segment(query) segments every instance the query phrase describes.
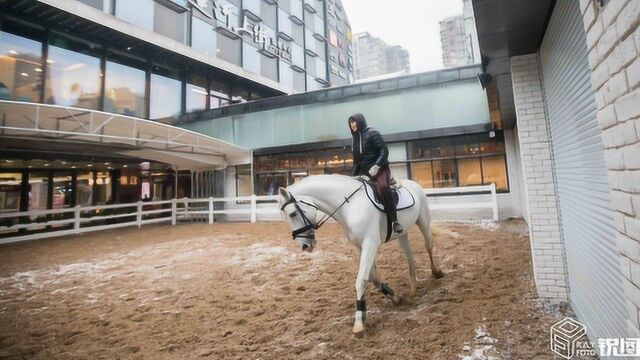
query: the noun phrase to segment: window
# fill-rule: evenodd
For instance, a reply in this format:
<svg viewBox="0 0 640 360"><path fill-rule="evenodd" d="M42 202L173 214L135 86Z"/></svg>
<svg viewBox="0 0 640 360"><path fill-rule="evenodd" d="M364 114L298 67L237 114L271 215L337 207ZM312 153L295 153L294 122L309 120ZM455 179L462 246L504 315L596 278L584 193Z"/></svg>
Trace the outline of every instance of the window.
<svg viewBox="0 0 640 360"><path fill-rule="evenodd" d="M495 183L498 191L509 191L508 182L503 132L495 132L495 137L489 137L489 133L474 134L461 136L419 140L408 142L408 156L411 161L411 168L413 179L419 182L425 187L438 187L484 185ZM430 170L433 175L429 175Z"/></svg>
<svg viewBox="0 0 640 360"><path fill-rule="evenodd" d="M449 159L447 160L441 160L433 161L432 165L433 167L433 173L434 187L440 188L445 187L453 187L457 186L456 181L456 172L455 163L453 159Z"/></svg>
<svg viewBox="0 0 640 360"><path fill-rule="evenodd" d="M459 183L460 186L481 185L482 183L482 176L481 169L480 158L467 158L463 159L458 159L458 163Z"/></svg>
<svg viewBox="0 0 640 360"><path fill-rule="evenodd" d="M187 82L186 87L186 112L201 110L206 109L207 97L207 80L205 77L192 75Z"/></svg>
<svg viewBox="0 0 640 360"><path fill-rule="evenodd" d="M506 162L505 155L499 156L482 157L483 181L484 184L488 184L495 183L497 190L507 191L508 189Z"/></svg>
<svg viewBox="0 0 640 360"><path fill-rule="evenodd" d="M302 72L293 71L293 88L298 91L304 91L305 89L305 74L306 73Z"/></svg>
<svg viewBox="0 0 640 360"><path fill-rule="evenodd" d="M252 195L251 170L251 165L242 165L240 166L236 166L236 196L247 196Z"/></svg>
<svg viewBox="0 0 640 360"><path fill-rule="evenodd" d="M90 6L102 11L103 9L103 4L104 0L79 0L79 2L83 3Z"/></svg>
<svg viewBox="0 0 640 360"><path fill-rule="evenodd" d="M242 58L241 57L241 49L242 43L240 39L232 39L218 32L217 37L217 53L218 57L224 60L237 65L241 65Z"/></svg>
<svg viewBox="0 0 640 360"><path fill-rule="evenodd" d="M412 179L420 184L424 188L433 188L433 182L432 165L430 161L426 162L421 162L411 163L411 171Z"/></svg>
<svg viewBox="0 0 640 360"><path fill-rule="evenodd" d="M185 42L186 24L186 18L187 12L179 13L164 6L159 3L155 3L154 26L154 30L156 33L164 35L179 42L183 43Z"/></svg>
<svg viewBox="0 0 640 360"><path fill-rule="evenodd" d="M42 210L47 209L49 193L48 192L48 185L49 173L43 171L41 172L29 172L29 210Z"/></svg>
<svg viewBox="0 0 640 360"><path fill-rule="evenodd" d="M264 23L270 27L275 29L277 22L276 20L277 6L269 4L265 1L261 0L261 11L260 15L262 18Z"/></svg>
<svg viewBox="0 0 640 360"><path fill-rule="evenodd" d="M47 77L45 87L45 103L93 109L99 109L99 101L101 94L101 79L100 58L95 54L99 51L99 47L80 42L76 42L57 35L53 35L49 45L47 64Z"/></svg>
<svg viewBox="0 0 640 360"><path fill-rule="evenodd" d="M76 205L87 206L91 206L93 197L94 176L94 172L78 172L76 180Z"/></svg>
<svg viewBox="0 0 640 360"><path fill-rule="evenodd" d="M115 16L130 23L150 31L154 31L154 12L155 4L153 0L138 0L134 1L117 1L116 3Z"/></svg>
<svg viewBox="0 0 640 360"><path fill-rule="evenodd" d="M20 206L22 173L0 173L0 213L7 212L20 211Z"/></svg>
<svg viewBox="0 0 640 360"><path fill-rule="evenodd" d="M42 78L42 46L41 42L33 40L6 32L0 32L0 100L12 100L33 102L39 101Z"/></svg>
<svg viewBox="0 0 640 360"><path fill-rule="evenodd" d="M261 75L278 82L278 72L277 74L278 58L270 58L264 55L260 55L261 65Z"/></svg>
<svg viewBox="0 0 640 360"><path fill-rule="evenodd" d="M179 115L181 111L181 82L174 78L151 73L151 81L150 86L151 90L150 95L150 119L159 119Z"/></svg>
<svg viewBox="0 0 640 360"><path fill-rule="evenodd" d="M107 60L105 74L105 88L104 111L127 115L130 116L147 117L145 97L146 77L145 71Z"/></svg>
<svg viewBox="0 0 640 360"><path fill-rule="evenodd" d="M97 172L96 177L96 181L94 185L94 189L96 196L95 203L99 205L113 203L112 194L112 190L111 175L109 172Z"/></svg>
<svg viewBox="0 0 640 360"><path fill-rule="evenodd" d="M279 67L279 71L280 77L279 82L284 86L288 88L293 88L293 72L294 72L287 63L279 59L278 63Z"/></svg>
<svg viewBox="0 0 640 360"><path fill-rule="evenodd" d="M217 34L215 31L215 26L193 15L192 20L192 42L191 46L195 49L204 53L210 56L217 56Z"/></svg>
<svg viewBox="0 0 640 360"><path fill-rule="evenodd" d="M217 81L210 81L210 108L212 109L228 105L230 101L230 88L226 83Z"/></svg>
<svg viewBox="0 0 640 360"><path fill-rule="evenodd" d="M295 43L301 46L304 44L304 27L301 25L297 25L299 24L292 23L291 26L291 36L294 40Z"/></svg>
<svg viewBox="0 0 640 360"><path fill-rule="evenodd" d="M258 53L257 49L245 41L242 44L243 52L242 50L243 64L243 68L253 73L260 74L261 70L261 61L260 57L262 56Z"/></svg>

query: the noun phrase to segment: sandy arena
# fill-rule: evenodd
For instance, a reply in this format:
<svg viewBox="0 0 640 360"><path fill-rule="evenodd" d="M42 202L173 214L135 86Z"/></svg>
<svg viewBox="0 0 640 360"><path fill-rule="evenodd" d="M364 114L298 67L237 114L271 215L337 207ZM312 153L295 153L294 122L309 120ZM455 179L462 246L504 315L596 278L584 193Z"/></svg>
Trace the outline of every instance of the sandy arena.
<svg viewBox="0 0 640 360"><path fill-rule="evenodd" d="M367 288L367 332L362 340L351 336L355 307L356 251L344 239L338 225L328 224L317 232L318 244L313 254L301 253L285 223L234 224L161 226L120 230L70 237L0 246L0 358L75 359L161 358L276 359L552 359L548 344L548 327L562 315L535 299L528 236L524 223L515 221L481 225L441 223L435 238L435 253L446 275L441 279L432 278L422 238L416 226L409 234L418 262L418 294L396 307L369 284ZM408 294L408 265L396 241L382 246L377 262L380 276L398 293Z"/></svg>

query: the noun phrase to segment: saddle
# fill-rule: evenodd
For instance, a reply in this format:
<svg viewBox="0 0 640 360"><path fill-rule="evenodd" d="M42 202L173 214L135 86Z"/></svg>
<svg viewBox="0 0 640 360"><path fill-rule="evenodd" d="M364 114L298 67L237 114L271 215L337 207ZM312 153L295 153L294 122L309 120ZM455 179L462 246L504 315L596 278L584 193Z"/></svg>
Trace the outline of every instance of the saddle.
<svg viewBox="0 0 640 360"><path fill-rule="evenodd" d="M386 214L387 221L385 243L391 238L391 228L392 220L389 214L385 209L381 194L377 191L377 187L375 183L369 180L361 179L363 183L365 192L368 198L376 209ZM407 209L415 205L415 200L412 194L403 186L398 186L394 179L391 180L391 188L397 212Z"/></svg>
<svg viewBox="0 0 640 360"><path fill-rule="evenodd" d="M394 185L391 189L397 211L405 210L415 205L415 200L413 196L405 187ZM384 202L381 194L377 191L377 187L374 182L363 180L364 184L365 192L372 203L379 211L387 213L384 207Z"/></svg>

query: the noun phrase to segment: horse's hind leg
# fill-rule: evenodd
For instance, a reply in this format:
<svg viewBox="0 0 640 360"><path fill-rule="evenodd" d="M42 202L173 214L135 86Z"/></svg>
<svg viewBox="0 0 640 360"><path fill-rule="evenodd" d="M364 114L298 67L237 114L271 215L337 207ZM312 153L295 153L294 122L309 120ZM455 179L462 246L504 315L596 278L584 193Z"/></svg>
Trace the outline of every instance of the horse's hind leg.
<svg viewBox="0 0 640 360"><path fill-rule="evenodd" d="M417 223L423 235L426 249L428 253L430 260L431 269L432 273L435 278L440 278L444 276L444 273L439 269L434 260L433 253L433 239L430 227L430 220L428 214L423 213L419 215Z"/></svg>
<svg viewBox="0 0 640 360"><path fill-rule="evenodd" d="M409 273L410 277L410 296L412 297L416 295L416 272L414 254L410 245L407 232L399 236L399 243L408 260Z"/></svg>
<svg viewBox="0 0 640 360"><path fill-rule="evenodd" d="M397 295L396 295L394 291L387 284L382 282L379 277L377 273L375 262L369 276L369 281L373 283L375 287L381 291L383 295L392 301L396 305L400 304L403 298Z"/></svg>

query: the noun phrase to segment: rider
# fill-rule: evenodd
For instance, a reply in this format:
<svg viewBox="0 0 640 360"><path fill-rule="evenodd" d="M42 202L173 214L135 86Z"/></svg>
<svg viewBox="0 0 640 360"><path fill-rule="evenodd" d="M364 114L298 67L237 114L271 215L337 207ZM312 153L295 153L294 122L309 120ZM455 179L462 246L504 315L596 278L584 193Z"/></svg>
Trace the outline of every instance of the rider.
<svg viewBox="0 0 640 360"><path fill-rule="evenodd" d="M377 186L378 192L382 195L385 208L389 214L393 221L393 231L397 233L402 233L403 229L397 219L397 212L390 186L390 172L388 158L389 151L380 133L373 128L367 126L365 118L362 114L358 113L349 117L348 122L353 138L352 142L353 164L352 176L367 175L371 177L375 182Z"/></svg>

